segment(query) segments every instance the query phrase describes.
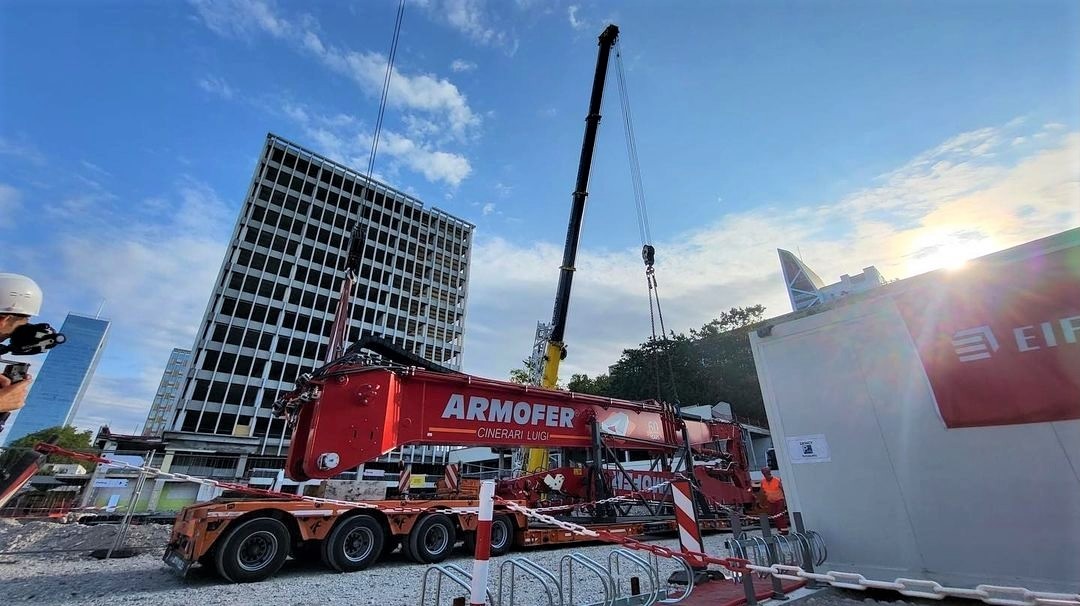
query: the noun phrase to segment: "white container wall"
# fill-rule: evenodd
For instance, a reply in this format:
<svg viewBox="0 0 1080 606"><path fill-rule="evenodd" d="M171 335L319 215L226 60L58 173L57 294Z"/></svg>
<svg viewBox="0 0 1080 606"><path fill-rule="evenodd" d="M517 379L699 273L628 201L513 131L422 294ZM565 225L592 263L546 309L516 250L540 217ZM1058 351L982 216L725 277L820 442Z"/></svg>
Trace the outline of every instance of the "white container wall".
<svg viewBox="0 0 1080 606"><path fill-rule="evenodd" d="M930 354L928 335L914 335L901 310L913 292L937 292L935 282L957 280L942 272L888 285L812 313L779 318L750 338L790 510L803 512L808 527L821 533L829 547L829 569L859 572L872 579L924 578L955 586L972 586L983 583L1024 586L1034 590L1080 592L1080 436L1080 398L1072 404L1071 394L1054 412L1062 421L947 428L934 392L955 375L943 375ZM1049 297L1064 297L1045 336L1037 323L1018 325L1019 333L986 323L997 337L985 348L997 361L978 368L964 362L960 373L987 372L988 385L1015 380L1000 370L1013 356L1039 352L1025 349L1041 343L1048 360L1040 368L1061 381L1026 394L1000 390L995 397L967 403L978 416L978 406L1035 408L1080 386L1080 344L1070 331L1080 317L1080 297L1071 298L1080 286L1080 230L1075 230L988 257L964 271L1003 274L1051 249L1063 251L1076 272L1055 276ZM943 345L951 355L972 357L951 327ZM1012 384L1024 385L1032 376L1022 372ZM1047 338L1038 343L1030 336L1037 333Z"/></svg>

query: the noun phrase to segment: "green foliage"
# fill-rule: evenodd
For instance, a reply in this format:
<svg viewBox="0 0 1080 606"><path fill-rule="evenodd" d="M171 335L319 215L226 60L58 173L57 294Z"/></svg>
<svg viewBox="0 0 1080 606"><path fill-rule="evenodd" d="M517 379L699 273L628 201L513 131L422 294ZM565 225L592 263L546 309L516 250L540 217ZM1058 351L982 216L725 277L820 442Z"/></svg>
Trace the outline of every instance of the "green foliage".
<svg viewBox="0 0 1080 606"><path fill-rule="evenodd" d="M586 374L573 374L567 384L567 389L572 392L597 395L604 395L610 391L609 379L607 375L599 375L594 379L590 379Z"/></svg>
<svg viewBox="0 0 1080 606"><path fill-rule="evenodd" d="M724 401L732 403L733 410L738 416L765 419L764 407L751 352L748 335L764 318L765 309L761 304L748 307L735 307L688 335L672 333L667 339L646 341L638 347L624 350L619 360L604 374L591 378L586 375L573 375L568 385L571 391L635 400L650 399L677 400L685 406L708 404Z"/></svg>
<svg viewBox="0 0 1080 606"><path fill-rule="evenodd" d="M94 434L90 431L80 431L70 426L55 426L32 433L13 441L4 448L12 449L4 451L4 455L0 460L0 465L17 452L15 449L33 448L37 443L46 441L55 435L59 437L56 445L71 450L86 450L91 448L91 441ZM81 463L80 461L66 457L53 455L48 458L47 463L63 464L76 463Z"/></svg>
<svg viewBox="0 0 1080 606"><path fill-rule="evenodd" d="M532 369L532 359L526 359L522 361L523 367L511 369L508 381L524 385L533 385L532 378L533 374ZM562 381L558 381L554 388L557 389L566 389ZM539 368L536 374L541 374L543 369Z"/></svg>
<svg viewBox="0 0 1080 606"><path fill-rule="evenodd" d="M510 370L509 382L525 385L531 384L531 378L532 374L531 369L531 359L526 359L522 361L523 367Z"/></svg>

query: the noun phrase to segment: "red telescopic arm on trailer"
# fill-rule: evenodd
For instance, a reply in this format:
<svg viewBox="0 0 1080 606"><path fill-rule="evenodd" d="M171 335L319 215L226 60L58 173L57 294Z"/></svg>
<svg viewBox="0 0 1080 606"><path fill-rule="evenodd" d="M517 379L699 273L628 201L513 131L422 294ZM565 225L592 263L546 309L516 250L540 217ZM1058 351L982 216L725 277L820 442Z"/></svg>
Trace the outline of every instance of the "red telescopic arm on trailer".
<svg viewBox="0 0 1080 606"><path fill-rule="evenodd" d="M536 446L585 449L593 445L593 424L597 422L606 442L613 447L646 450L674 450L684 441L671 406L653 401L635 402L520 385L455 373L436 372L415 368L341 366L327 371L285 397L296 405L283 404L296 417L286 469L293 480L326 479L347 471L403 445L457 445L503 447ZM687 420L687 428L692 446L732 438L738 426Z"/></svg>

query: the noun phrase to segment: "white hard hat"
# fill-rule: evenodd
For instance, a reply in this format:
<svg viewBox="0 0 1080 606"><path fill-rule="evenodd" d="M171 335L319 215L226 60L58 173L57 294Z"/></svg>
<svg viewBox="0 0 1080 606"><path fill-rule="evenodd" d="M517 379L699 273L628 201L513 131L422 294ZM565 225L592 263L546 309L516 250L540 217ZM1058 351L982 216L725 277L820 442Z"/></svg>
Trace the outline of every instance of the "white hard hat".
<svg viewBox="0 0 1080 606"><path fill-rule="evenodd" d="M39 314L43 298L42 290L31 278L22 275L9 273L0 273L0 314L13 314L31 316Z"/></svg>

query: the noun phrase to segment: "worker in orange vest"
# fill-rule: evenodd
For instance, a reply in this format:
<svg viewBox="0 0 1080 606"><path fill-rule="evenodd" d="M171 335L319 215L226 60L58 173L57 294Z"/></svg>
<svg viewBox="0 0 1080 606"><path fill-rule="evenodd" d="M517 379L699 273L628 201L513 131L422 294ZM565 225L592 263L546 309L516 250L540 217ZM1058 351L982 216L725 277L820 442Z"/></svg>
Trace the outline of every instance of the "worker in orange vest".
<svg viewBox="0 0 1080 606"><path fill-rule="evenodd" d="M786 511L785 497L781 480L772 476L771 469L765 466L761 470L764 479L761 482L761 490L764 495L768 507L767 511L769 516L776 516ZM772 522L779 530L787 527L787 521L784 515L773 519Z"/></svg>

